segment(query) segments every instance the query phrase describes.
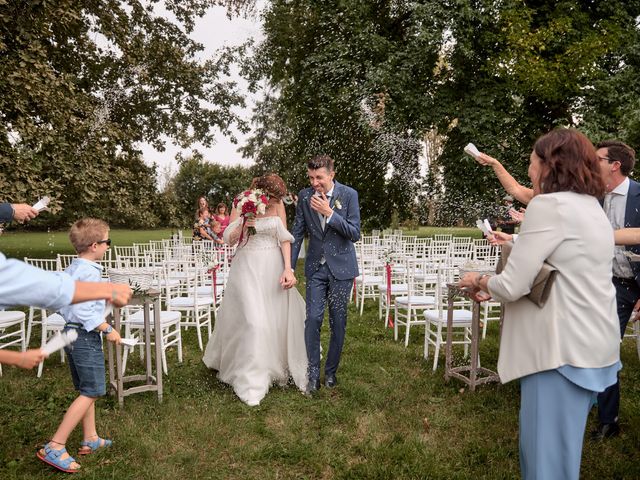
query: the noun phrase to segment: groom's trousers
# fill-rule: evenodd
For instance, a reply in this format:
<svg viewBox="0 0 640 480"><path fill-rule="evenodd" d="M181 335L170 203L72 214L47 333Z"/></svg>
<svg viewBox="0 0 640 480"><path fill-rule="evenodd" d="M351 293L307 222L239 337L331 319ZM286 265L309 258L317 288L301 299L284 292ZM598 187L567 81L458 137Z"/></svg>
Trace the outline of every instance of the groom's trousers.
<svg viewBox="0 0 640 480"><path fill-rule="evenodd" d="M305 339L308 361L308 376L310 382L318 380L320 376L320 333L323 322L325 308L328 303L329 309L329 318L331 334L329 348L325 365L325 375L336 375L344 342L347 317L347 307L353 279L337 280L331 273L326 263L321 265L307 280L306 289L306 308Z"/></svg>

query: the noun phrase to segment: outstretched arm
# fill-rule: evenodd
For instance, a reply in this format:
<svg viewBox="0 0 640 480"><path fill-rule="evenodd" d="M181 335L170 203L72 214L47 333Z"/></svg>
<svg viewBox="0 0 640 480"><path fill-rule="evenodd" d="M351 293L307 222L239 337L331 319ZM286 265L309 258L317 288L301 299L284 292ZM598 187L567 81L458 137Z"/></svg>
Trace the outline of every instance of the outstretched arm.
<svg viewBox="0 0 640 480"><path fill-rule="evenodd" d="M616 245L636 245L640 244L640 228L624 228L622 229L614 230L614 237Z"/></svg>
<svg viewBox="0 0 640 480"><path fill-rule="evenodd" d="M491 166L504 189L521 203L528 204L533 197L533 190L522 185L510 174L498 160L484 153L480 153L476 159L480 165Z"/></svg>

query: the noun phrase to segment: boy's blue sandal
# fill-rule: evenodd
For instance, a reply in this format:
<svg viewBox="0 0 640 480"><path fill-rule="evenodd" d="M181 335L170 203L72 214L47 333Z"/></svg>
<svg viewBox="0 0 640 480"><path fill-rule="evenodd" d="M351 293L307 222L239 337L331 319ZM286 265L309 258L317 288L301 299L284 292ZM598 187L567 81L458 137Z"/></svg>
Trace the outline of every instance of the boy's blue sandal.
<svg viewBox="0 0 640 480"><path fill-rule="evenodd" d="M111 446L113 442L109 439L105 439L98 437L93 441L82 441L80 448L77 453L80 455L87 455L93 453L102 448L107 448Z"/></svg>
<svg viewBox="0 0 640 480"><path fill-rule="evenodd" d="M49 442L42 449L37 452L37 457L44 462L57 469L66 473L77 473L81 467L75 468L70 467L72 463L76 462L74 458L70 456L64 459L60 457L67 452L65 448L58 450L52 449Z"/></svg>

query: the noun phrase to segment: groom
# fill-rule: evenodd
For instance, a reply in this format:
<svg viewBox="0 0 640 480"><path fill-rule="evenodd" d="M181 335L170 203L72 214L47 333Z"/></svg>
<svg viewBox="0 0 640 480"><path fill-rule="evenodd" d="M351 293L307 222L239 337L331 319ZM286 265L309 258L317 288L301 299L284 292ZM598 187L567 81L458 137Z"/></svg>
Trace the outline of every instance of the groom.
<svg viewBox="0 0 640 480"><path fill-rule="evenodd" d="M338 368L346 330L347 305L353 280L359 273L354 244L360 237L360 215L357 191L334 181L334 162L328 155L321 155L313 158L307 163L308 175L311 187L300 191L292 233L294 237L291 264L294 269L306 232L310 239L305 261L306 299L305 341L308 360L308 395L314 395L320 387L320 335L325 309L328 302L331 335L329 349L325 365L325 386L332 388L337 385L336 373Z"/></svg>

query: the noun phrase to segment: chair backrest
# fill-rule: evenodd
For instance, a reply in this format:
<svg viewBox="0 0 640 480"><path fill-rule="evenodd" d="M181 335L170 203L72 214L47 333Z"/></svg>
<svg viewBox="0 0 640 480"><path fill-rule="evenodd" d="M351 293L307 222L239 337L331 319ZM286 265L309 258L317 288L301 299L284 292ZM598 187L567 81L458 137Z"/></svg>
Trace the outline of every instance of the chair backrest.
<svg viewBox="0 0 640 480"><path fill-rule="evenodd" d="M129 256L129 257L138 255L138 248L135 244L130 246L114 246L113 248L115 252L116 257L121 256Z"/></svg>
<svg viewBox="0 0 640 480"><path fill-rule="evenodd" d="M361 243L360 245L358 258L360 274L364 277L369 276L379 276L383 275L385 261L383 257L383 251L381 246L374 244L367 244Z"/></svg>
<svg viewBox="0 0 640 480"><path fill-rule="evenodd" d="M451 234L434 234L433 240L440 242L451 242L453 235Z"/></svg>
<svg viewBox="0 0 640 480"><path fill-rule="evenodd" d="M60 271L61 267L58 258L48 258L44 259L40 258L34 258L24 257L24 262L28 264L44 270L51 271Z"/></svg>
<svg viewBox="0 0 640 480"><path fill-rule="evenodd" d="M76 257L77 259L77 255L67 254L58 254L57 257L58 262L61 270L65 270L68 266L69 267L72 262Z"/></svg>

